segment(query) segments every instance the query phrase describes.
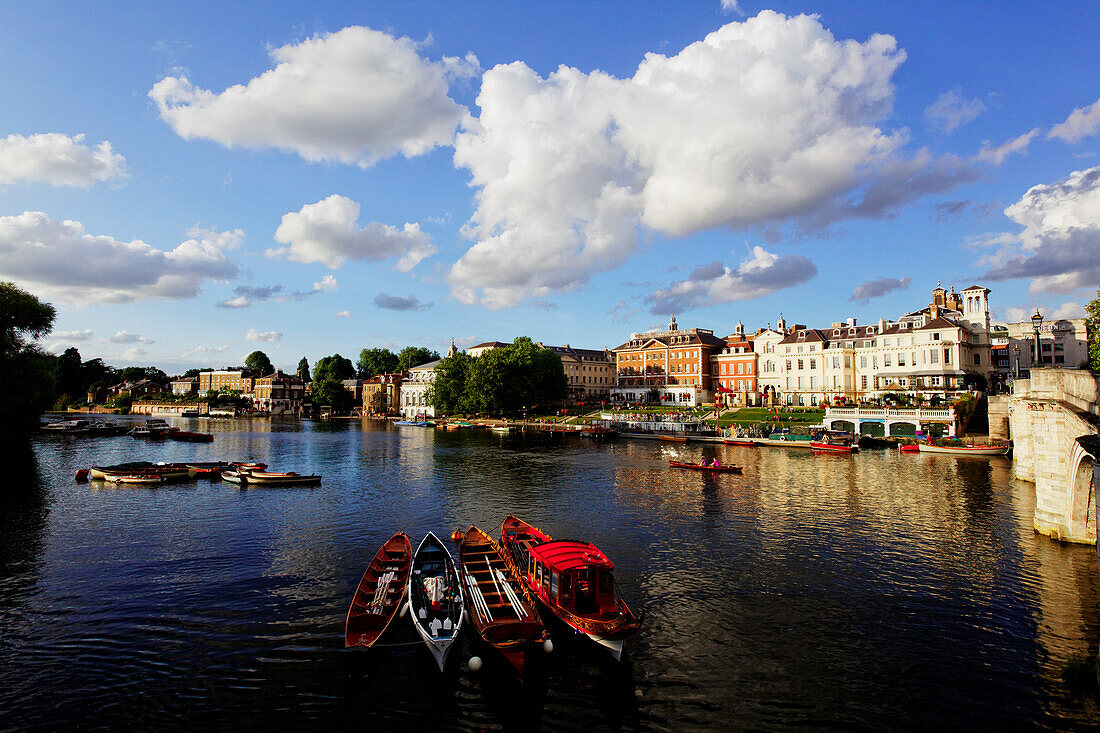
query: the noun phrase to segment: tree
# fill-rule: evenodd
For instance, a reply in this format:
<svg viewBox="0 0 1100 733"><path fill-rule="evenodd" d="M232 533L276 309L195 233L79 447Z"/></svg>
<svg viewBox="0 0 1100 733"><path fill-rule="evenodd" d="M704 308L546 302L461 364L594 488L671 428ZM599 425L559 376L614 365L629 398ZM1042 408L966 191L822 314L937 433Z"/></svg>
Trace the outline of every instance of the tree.
<svg viewBox="0 0 1100 733"><path fill-rule="evenodd" d="M361 350L357 366L357 376L362 379L368 379L376 375L395 372L398 367L398 357L388 349L376 347Z"/></svg>
<svg viewBox="0 0 1100 733"><path fill-rule="evenodd" d="M261 376L273 373L275 370L268 356L263 351L257 350L251 353L246 357L245 364L249 369L253 369L259 372Z"/></svg>
<svg viewBox="0 0 1100 733"><path fill-rule="evenodd" d="M441 356L436 352L423 347L407 346L399 352L397 359L398 361L397 372L404 373L417 366L439 360Z"/></svg>
<svg viewBox="0 0 1100 733"><path fill-rule="evenodd" d="M105 364L101 358L95 358L82 363L81 368L82 379L86 390L97 387L108 386L119 382L117 370L110 366Z"/></svg>
<svg viewBox="0 0 1100 733"><path fill-rule="evenodd" d="M489 350L474 360L463 354L441 360L435 371L436 376L429 398L435 407L445 412L484 412L496 415L513 415L532 407L551 404L565 398L568 393L568 384L560 358L549 350L536 345L528 338L522 337L507 347Z"/></svg>
<svg viewBox="0 0 1100 733"><path fill-rule="evenodd" d="M304 381L307 382L311 381L309 363L306 357L302 357L298 364L297 371L297 376Z"/></svg>
<svg viewBox="0 0 1100 733"><path fill-rule="evenodd" d="M1097 290L1097 297L1085 305L1086 317L1086 329L1088 344L1088 368L1094 371L1100 371L1100 289Z"/></svg>
<svg viewBox="0 0 1100 733"><path fill-rule="evenodd" d="M336 413L347 413L354 405L354 395L337 380L327 374L321 378L313 381L313 399L317 404L329 406ZM321 369L319 359L317 372Z"/></svg>
<svg viewBox="0 0 1100 733"><path fill-rule="evenodd" d="M57 360L57 389L59 393L59 400L67 404L77 399L83 403L85 391L85 385L81 357L78 350L74 347L69 347Z"/></svg>
<svg viewBox="0 0 1100 733"><path fill-rule="evenodd" d="M24 435L34 428L43 411L51 405L55 398L55 359L38 348L33 341L49 333L56 316L55 308L9 282L2 282L0 286L0 435L6 436Z"/></svg>
<svg viewBox="0 0 1100 733"><path fill-rule="evenodd" d="M319 359L314 366L313 375L314 382L330 379L337 381L355 378L356 371L350 360L337 354Z"/></svg>
<svg viewBox="0 0 1100 733"><path fill-rule="evenodd" d="M443 358L435 368L434 380L426 395L426 400L442 414L466 413L476 411L467 396L467 383L474 359L464 352L459 352L454 355Z"/></svg>
<svg viewBox="0 0 1100 733"><path fill-rule="evenodd" d="M152 366L143 367L131 366L118 370L116 375L119 381L139 381L146 379L162 384L166 384L169 380L167 374L159 368Z"/></svg>

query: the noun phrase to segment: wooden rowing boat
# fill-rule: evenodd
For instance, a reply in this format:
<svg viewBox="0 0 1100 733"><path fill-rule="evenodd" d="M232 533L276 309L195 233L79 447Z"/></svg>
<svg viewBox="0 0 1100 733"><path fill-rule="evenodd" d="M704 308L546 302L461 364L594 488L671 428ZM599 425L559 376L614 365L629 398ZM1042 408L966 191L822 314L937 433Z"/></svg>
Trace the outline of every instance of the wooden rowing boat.
<svg viewBox="0 0 1100 733"><path fill-rule="evenodd" d="M534 602L523 583L514 575L499 545L479 528L473 525L465 535L459 547L459 571L467 603L467 614L474 629L480 638L504 657L521 679L527 666L528 653L550 638L539 616Z"/></svg>
<svg viewBox="0 0 1100 733"><path fill-rule="evenodd" d="M729 445L747 447L755 447L756 443L753 439L745 438L728 438L723 441L725 445Z"/></svg>
<svg viewBox="0 0 1100 733"><path fill-rule="evenodd" d="M166 479L163 475L157 474L147 474L121 475L111 474L106 477L107 482L126 485L157 485L165 483Z"/></svg>
<svg viewBox="0 0 1100 733"><path fill-rule="evenodd" d="M1010 446L978 445L968 445L948 446L919 443L918 448L920 452L973 456L992 456L1007 455L1010 449Z"/></svg>
<svg viewBox="0 0 1100 733"><path fill-rule="evenodd" d="M640 622L617 592L613 574L614 564L592 543L569 540L555 540L546 533L522 520L510 515L503 521L501 529L501 546L513 571L544 607L577 632L583 634L610 652L616 660L621 659L624 640L638 629Z"/></svg>
<svg viewBox="0 0 1100 733"><path fill-rule="evenodd" d="M287 472L283 473L260 471L239 468L235 470L222 471L221 476L222 480L244 486L275 486L279 485L310 486L321 484L322 476L318 474L308 475L299 474L295 472Z"/></svg>
<svg viewBox="0 0 1100 733"><path fill-rule="evenodd" d="M816 441L811 441L811 450L819 452L825 452L845 454L851 454L859 451L858 446L850 443L820 442Z"/></svg>
<svg viewBox="0 0 1100 733"><path fill-rule="evenodd" d="M704 471L707 472L721 472L741 474L743 470L741 466L733 465L724 465L716 466L681 462L673 461L669 461L669 466L675 468Z"/></svg>
<svg viewBox="0 0 1100 733"><path fill-rule="evenodd" d="M185 464L166 463L156 464L144 462L133 462L109 466L93 466L90 470L90 478L94 480L108 480L112 476L158 475L163 476L166 481L187 479L194 476L193 470Z"/></svg>
<svg viewBox="0 0 1100 733"><path fill-rule="evenodd" d="M663 435L659 435L658 438L660 441L671 442L687 442L687 436Z"/></svg>
<svg viewBox="0 0 1100 733"><path fill-rule="evenodd" d="M442 672L450 650L462 627L464 612L463 596L455 563L450 553L434 533L428 532L413 555L411 573L408 580L408 594L410 614L416 630L429 649Z"/></svg>
<svg viewBox="0 0 1100 733"><path fill-rule="evenodd" d="M371 647L390 625L404 601L411 564L412 549L408 536L403 532L398 532L382 545L368 566L357 587L348 611L345 629L345 648Z"/></svg>

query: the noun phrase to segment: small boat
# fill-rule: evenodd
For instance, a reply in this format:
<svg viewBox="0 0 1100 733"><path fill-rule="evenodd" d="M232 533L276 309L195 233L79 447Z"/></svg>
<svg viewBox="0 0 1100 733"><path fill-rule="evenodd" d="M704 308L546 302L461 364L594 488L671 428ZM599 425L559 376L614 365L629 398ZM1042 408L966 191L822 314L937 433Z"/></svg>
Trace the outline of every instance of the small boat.
<svg viewBox="0 0 1100 733"><path fill-rule="evenodd" d="M490 430L495 433L502 434L509 434L515 429L511 426L507 425L498 425L490 427Z"/></svg>
<svg viewBox="0 0 1100 733"><path fill-rule="evenodd" d="M620 659L624 640L638 629L640 622L617 592L612 571L615 565L592 543L569 540L556 540L530 524L510 515L503 521L501 529L501 545L513 571L548 610L577 632L582 633L609 651L616 660Z"/></svg>
<svg viewBox="0 0 1100 733"><path fill-rule="evenodd" d="M851 454L859 451L859 446L849 443L822 441L811 441L810 446L813 451L847 454Z"/></svg>
<svg viewBox="0 0 1100 733"><path fill-rule="evenodd" d="M442 672L453 643L461 630L464 614L463 596L455 563L449 551L433 533L429 532L421 542L412 559L412 571L409 576L408 587L409 610L416 630L427 646Z"/></svg>
<svg viewBox="0 0 1100 733"><path fill-rule="evenodd" d="M690 463L674 461L669 461L669 467L710 472L723 472L741 474L743 470L742 466L734 465L722 465L716 466L704 464Z"/></svg>
<svg viewBox="0 0 1100 733"><path fill-rule="evenodd" d="M1007 455L1010 450L1010 446L980 445L966 445L962 444L949 446L922 443L918 443L918 449L920 452L974 456L990 456Z"/></svg>
<svg viewBox="0 0 1100 733"><path fill-rule="evenodd" d="M660 441L673 442L687 442L687 436L663 435L659 435L658 438Z"/></svg>
<svg viewBox="0 0 1100 733"><path fill-rule="evenodd" d="M156 474L112 475L106 477L107 482L130 485L157 485L165 483L167 479L162 475Z"/></svg>
<svg viewBox="0 0 1100 733"><path fill-rule="evenodd" d="M590 438L597 440L605 440L614 439L619 436L619 431L610 428L599 426L591 426L581 429L581 437Z"/></svg>
<svg viewBox="0 0 1100 733"><path fill-rule="evenodd" d="M467 422L449 422L444 425L447 430L456 430L471 429L475 426L471 423Z"/></svg>
<svg viewBox="0 0 1100 733"><path fill-rule="evenodd" d="M397 532L378 551L368 566L357 587L348 611L345 629L345 648L371 647L388 627L403 604L411 565L411 544L405 532Z"/></svg>
<svg viewBox="0 0 1100 733"><path fill-rule="evenodd" d="M269 472L239 468L235 470L223 471L221 475L223 480L245 486L272 486L283 485L306 486L319 485L322 478L321 474L305 475L294 472Z"/></svg>
<svg viewBox="0 0 1100 733"><path fill-rule="evenodd" d="M212 442L214 438L213 434L177 430L166 433L166 437L176 441L197 443L208 442Z"/></svg>
<svg viewBox="0 0 1100 733"><path fill-rule="evenodd" d="M901 452L905 452L918 453L920 449L919 445L915 443L902 443L898 445Z"/></svg>
<svg viewBox="0 0 1100 733"><path fill-rule="evenodd" d="M132 462L110 466L93 466L90 470L90 478L94 480L109 480L111 476L156 475L163 476L166 481L188 479L195 475L192 469L185 464L163 463Z"/></svg>
<svg viewBox="0 0 1100 733"><path fill-rule="evenodd" d="M728 438L723 440L724 444L729 445L747 447L756 447L756 441L750 438Z"/></svg>
<svg viewBox="0 0 1100 733"><path fill-rule="evenodd" d="M422 427L426 427L430 426L430 423L423 421L403 420L393 422L394 426L407 426Z"/></svg>
<svg viewBox="0 0 1100 733"><path fill-rule="evenodd" d="M459 547L459 571L468 606L467 611L470 622L479 637L503 656L522 680L526 668L528 653L550 639L534 602L523 583L515 576L499 545L475 525L465 533Z"/></svg>

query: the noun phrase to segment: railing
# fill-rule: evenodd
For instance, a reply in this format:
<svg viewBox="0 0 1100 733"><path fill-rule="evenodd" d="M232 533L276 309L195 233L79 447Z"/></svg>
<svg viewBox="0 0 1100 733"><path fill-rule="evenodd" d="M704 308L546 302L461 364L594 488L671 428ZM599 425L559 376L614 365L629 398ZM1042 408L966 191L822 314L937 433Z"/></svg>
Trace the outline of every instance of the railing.
<svg viewBox="0 0 1100 733"><path fill-rule="evenodd" d="M882 419L894 418L901 419L954 419L954 410L949 408L863 408L831 407L826 409L825 419L835 418Z"/></svg>

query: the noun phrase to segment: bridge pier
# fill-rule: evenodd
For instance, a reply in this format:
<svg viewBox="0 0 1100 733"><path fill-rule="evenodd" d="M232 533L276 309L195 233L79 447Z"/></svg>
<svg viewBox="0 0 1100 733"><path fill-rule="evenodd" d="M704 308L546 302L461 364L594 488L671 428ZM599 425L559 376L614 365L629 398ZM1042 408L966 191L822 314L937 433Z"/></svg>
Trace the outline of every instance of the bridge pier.
<svg viewBox="0 0 1100 733"><path fill-rule="evenodd" d="M1077 438L1097 435L1100 418L1100 380L1086 370L1033 369L1030 380L1016 380L1008 409L1009 426L1014 444L1013 464L1015 477L1035 483L1036 505L1033 523L1035 531L1061 541L1096 545L1097 536L1093 462Z"/></svg>

